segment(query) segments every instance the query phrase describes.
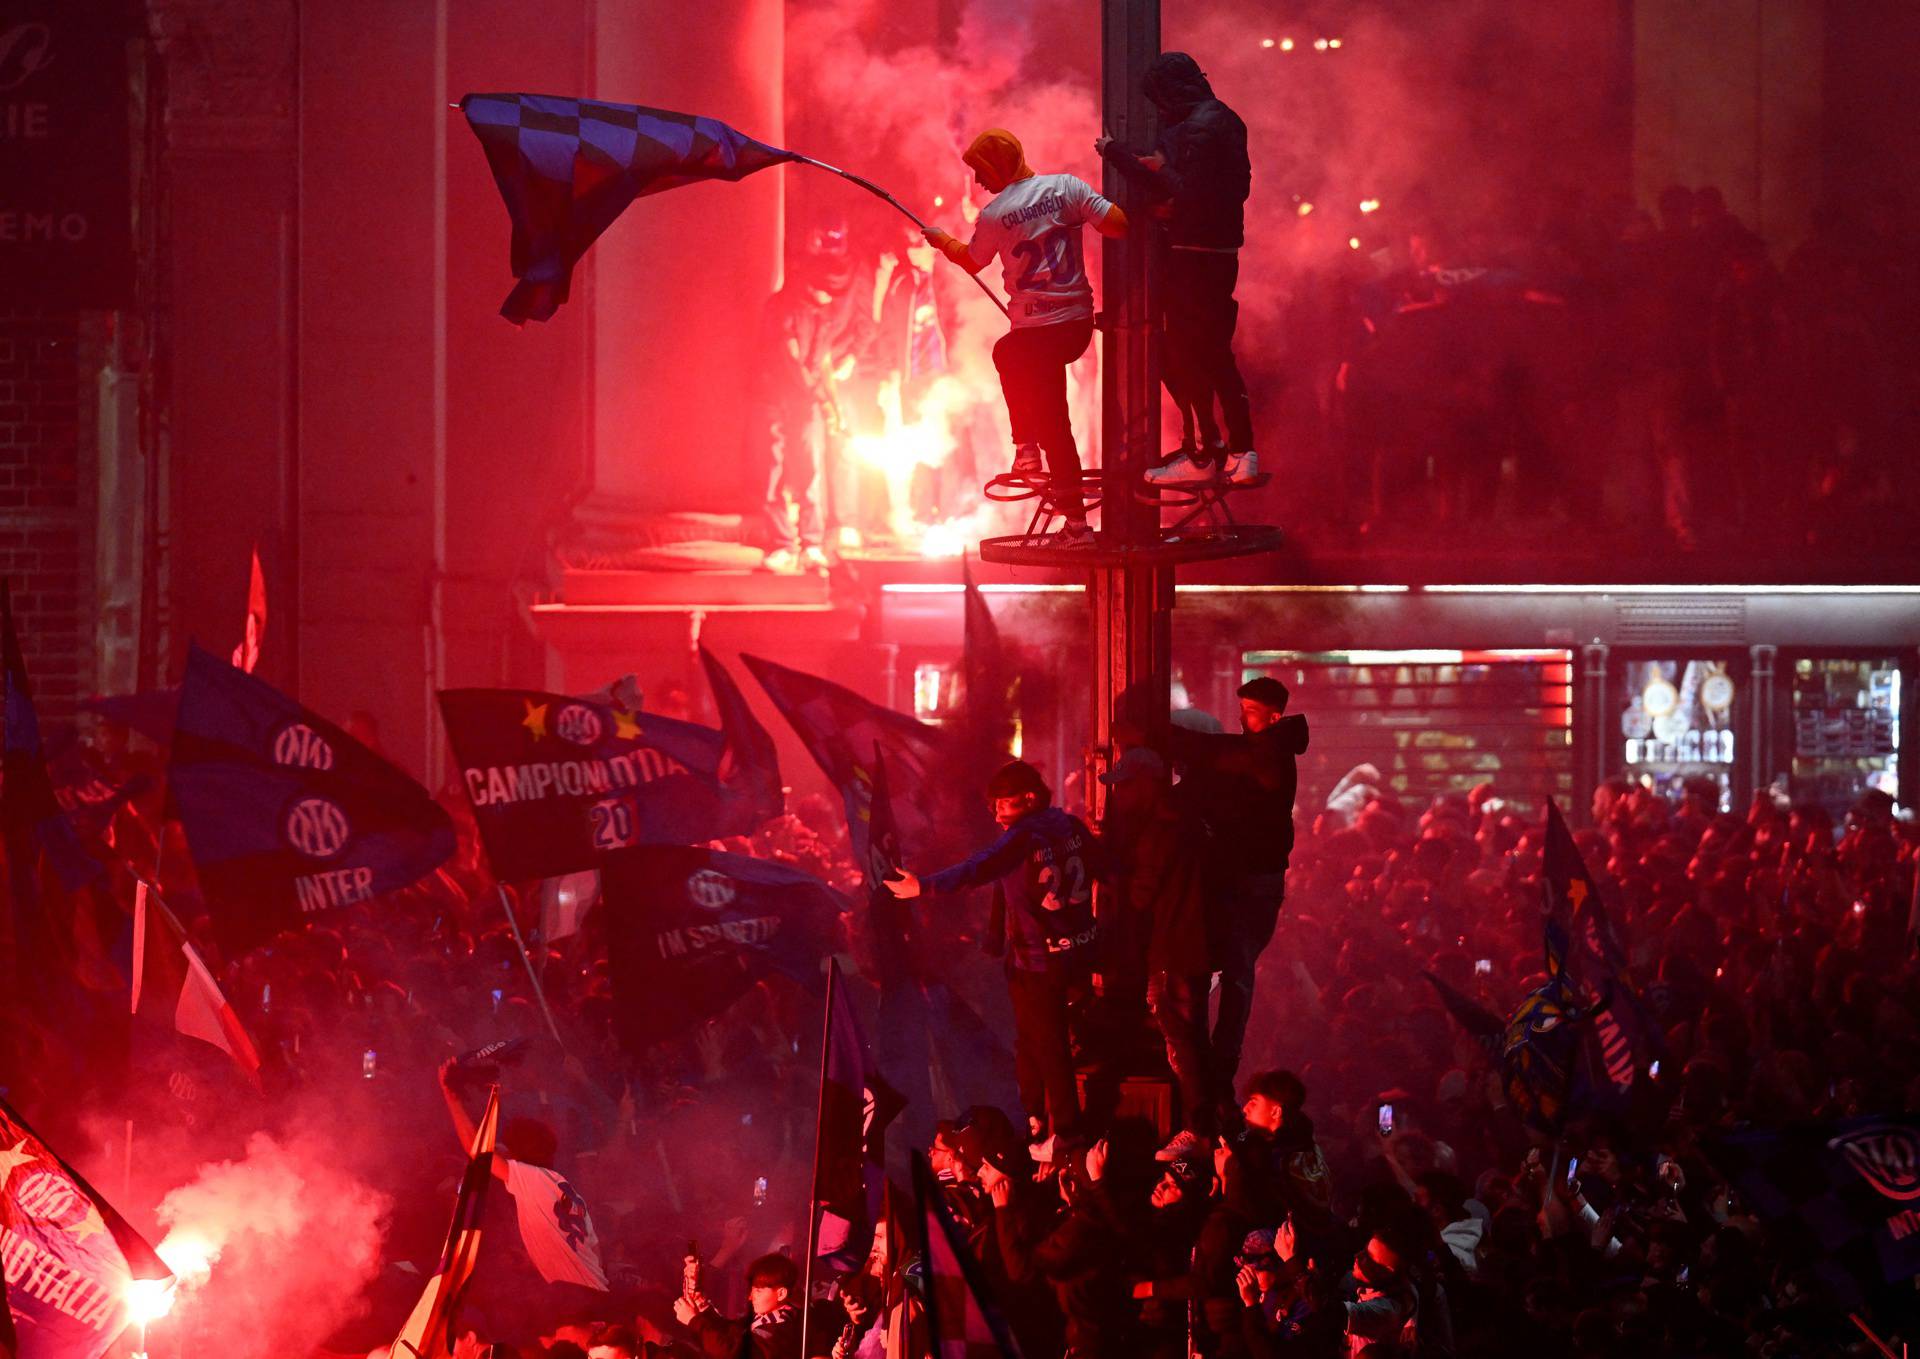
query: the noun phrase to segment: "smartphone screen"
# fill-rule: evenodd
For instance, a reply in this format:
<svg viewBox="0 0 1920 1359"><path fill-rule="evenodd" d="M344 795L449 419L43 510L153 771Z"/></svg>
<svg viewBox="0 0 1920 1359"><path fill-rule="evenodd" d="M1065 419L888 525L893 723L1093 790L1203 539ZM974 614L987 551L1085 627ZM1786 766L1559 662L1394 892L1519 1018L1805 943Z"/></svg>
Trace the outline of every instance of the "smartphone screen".
<svg viewBox="0 0 1920 1359"><path fill-rule="evenodd" d="M1566 1183L1569 1188L1573 1186L1576 1180L1578 1169L1578 1160L1570 1157L1566 1175Z"/></svg>
<svg viewBox="0 0 1920 1359"><path fill-rule="evenodd" d="M1384 1103L1379 1107L1378 1125L1381 1136L1390 1136L1394 1129L1394 1109L1392 1103Z"/></svg>
<svg viewBox="0 0 1920 1359"><path fill-rule="evenodd" d="M1476 960L1474 968L1475 975L1482 976L1490 975L1492 970L1491 959L1483 958Z"/></svg>

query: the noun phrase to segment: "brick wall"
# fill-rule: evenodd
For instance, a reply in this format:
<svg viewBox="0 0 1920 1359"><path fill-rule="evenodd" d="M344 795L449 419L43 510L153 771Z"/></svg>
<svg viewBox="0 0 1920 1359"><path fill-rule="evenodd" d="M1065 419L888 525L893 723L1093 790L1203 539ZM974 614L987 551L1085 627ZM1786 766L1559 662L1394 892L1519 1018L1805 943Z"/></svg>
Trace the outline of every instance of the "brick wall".
<svg viewBox="0 0 1920 1359"><path fill-rule="evenodd" d="M0 574L10 581L17 628L42 722L60 723L71 719L78 699L93 691L92 635L89 622L92 581L91 525L94 459L81 321L76 314L0 311Z"/></svg>

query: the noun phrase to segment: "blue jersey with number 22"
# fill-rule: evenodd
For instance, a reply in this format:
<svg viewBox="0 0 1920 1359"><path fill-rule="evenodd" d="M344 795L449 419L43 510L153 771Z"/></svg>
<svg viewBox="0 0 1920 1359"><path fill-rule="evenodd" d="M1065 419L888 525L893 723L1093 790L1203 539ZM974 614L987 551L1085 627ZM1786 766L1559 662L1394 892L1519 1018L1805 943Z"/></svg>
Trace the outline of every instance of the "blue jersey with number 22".
<svg viewBox="0 0 1920 1359"><path fill-rule="evenodd" d="M1093 883L1098 870L1098 847L1083 821L1057 808L1048 808L1023 817L989 845L963 861L924 879L926 888L935 892L953 892L996 882L1005 896L1010 965L1022 971L1045 971L1059 965L1087 966L1094 937L1092 906Z"/></svg>

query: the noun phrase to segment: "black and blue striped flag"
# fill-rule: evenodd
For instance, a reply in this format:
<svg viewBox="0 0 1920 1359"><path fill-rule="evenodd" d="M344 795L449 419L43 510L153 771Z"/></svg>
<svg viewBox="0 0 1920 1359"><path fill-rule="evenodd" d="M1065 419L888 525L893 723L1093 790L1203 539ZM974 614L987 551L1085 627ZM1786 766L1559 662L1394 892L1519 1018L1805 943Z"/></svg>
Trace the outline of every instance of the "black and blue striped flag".
<svg viewBox="0 0 1920 1359"><path fill-rule="evenodd" d="M518 93L471 93L459 105L483 147L512 221L511 269L520 281L503 304L502 314L516 323L549 319L569 295L573 266L633 199L705 180L736 181L755 171L798 158L795 153L761 143L716 120L659 109L587 99Z"/></svg>

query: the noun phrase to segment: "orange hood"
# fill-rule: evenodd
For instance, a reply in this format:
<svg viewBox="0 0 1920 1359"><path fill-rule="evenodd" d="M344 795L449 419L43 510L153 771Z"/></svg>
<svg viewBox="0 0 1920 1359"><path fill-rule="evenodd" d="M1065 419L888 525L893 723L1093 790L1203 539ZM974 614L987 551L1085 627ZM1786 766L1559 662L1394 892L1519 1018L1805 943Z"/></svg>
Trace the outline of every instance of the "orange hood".
<svg viewBox="0 0 1920 1359"><path fill-rule="evenodd" d="M1021 143L1011 132L998 128L991 128L978 135L963 155L963 162L976 172L985 186L996 194L1013 183L1034 175L1025 161Z"/></svg>

